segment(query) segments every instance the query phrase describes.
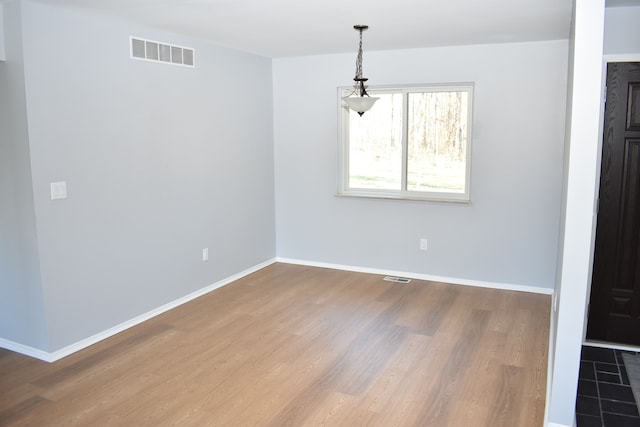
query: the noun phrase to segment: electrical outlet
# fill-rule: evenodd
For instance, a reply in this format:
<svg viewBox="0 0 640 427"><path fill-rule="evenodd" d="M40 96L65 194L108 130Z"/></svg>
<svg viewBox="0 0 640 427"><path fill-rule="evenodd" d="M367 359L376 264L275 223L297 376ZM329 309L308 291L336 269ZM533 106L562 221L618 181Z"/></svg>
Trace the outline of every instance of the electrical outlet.
<svg viewBox="0 0 640 427"><path fill-rule="evenodd" d="M51 196L51 200L54 200L63 199L67 198L67 194L66 181L63 181L59 182L51 182L50 184Z"/></svg>
<svg viewBox="0 0 640 427"><path fill-rule="evenodd" d="M421 238L420 241L420 250L425 251L426 251L428 247L427 240L426 238Z"/></svg>
<svg viewBox="0 0 640 427"><path fill-rule="evenodd" d="M205 262L209 260L209 252L208 248L203 248L202 251L202 261Z"/></svg>

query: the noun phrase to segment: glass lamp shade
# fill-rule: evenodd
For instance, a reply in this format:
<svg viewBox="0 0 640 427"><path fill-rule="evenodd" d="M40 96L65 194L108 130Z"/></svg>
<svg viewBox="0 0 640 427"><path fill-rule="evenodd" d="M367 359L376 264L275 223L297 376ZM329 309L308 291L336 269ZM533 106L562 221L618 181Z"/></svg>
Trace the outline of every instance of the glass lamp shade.
<svg viewBox="0 0 640 427"><path fill-rule="evenodd" d="M371 109L374 104L379 98L375 97L364 96L362 97L349 97L343 98L349 107L351 109L361 114Z"/></svg>

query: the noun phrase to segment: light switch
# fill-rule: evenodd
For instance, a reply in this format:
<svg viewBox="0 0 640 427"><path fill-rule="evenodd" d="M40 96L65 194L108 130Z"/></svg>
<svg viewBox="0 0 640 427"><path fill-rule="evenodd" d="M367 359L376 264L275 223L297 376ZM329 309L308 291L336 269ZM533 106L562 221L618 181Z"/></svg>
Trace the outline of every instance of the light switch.
<svg viewBox="0 0 640 427"><path fill-rule="evenodd" d="M63 199L67 198L67 194L66 183L65 181L61 182L53 182L49 185L51 185L51 200Z"/></svg>

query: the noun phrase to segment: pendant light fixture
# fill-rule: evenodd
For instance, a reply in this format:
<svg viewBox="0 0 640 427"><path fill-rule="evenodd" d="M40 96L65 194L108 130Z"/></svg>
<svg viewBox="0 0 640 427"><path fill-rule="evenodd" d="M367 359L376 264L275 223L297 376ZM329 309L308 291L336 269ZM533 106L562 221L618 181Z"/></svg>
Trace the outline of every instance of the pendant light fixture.
<svg viewBox="0 0 640 427"><path fill-rule="evenodd" d="M349 108L356 112L361 116L372 107L379 98L375 97L370 97L366 91L365 82L369 79L362 77L362 58L363 54L362 45L362 32L368 29L368 25L355 25L354 29L359 32L359 47L356 62L356 74L354 79L355 83L353 92L347 96L343 98L347 104Z"/></svg>

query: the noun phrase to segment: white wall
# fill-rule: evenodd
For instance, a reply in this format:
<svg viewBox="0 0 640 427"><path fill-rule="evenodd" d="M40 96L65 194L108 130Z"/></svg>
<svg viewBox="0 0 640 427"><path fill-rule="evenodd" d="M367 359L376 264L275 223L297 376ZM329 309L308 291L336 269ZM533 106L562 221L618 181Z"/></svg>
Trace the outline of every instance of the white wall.
<svg viewBox="0 0 640 427"><path fill-rule="evenodd" d="M604 1L574 0L574 25L572 32L571 86L569 92L569 102L570 116L568 121L569 131L567 141L567 161L563 206L562 233L559 245L562 251L559 266L559 280L556 290L560 294L553 356L553 369L548 420L555 425L574 426L580 354L583 335L587 291L590 280L597 169L600 135L600 112L602 85L602 65L604 22Z"/></svg>
<svg viewBox="0 0 640 427"><path fill-rule="evenodd" d="M579 23L571 36L576 47L571 63L570 82L569 123L577 123L568 127L567 149L570 153L567 158L565 190L566 194L560 245L561 255L558 270L559 279L556 292L560 294L560 301L556 324L554 365L549 413L549 420L557 425L572 426L575 415L575 401L578 377L581 344L584 336L584 322L591 276L594 235L594 208L598 185L599 158L602 131L596 124L600 123L600 107L602 103L602 54L615 55L626 58L636 58L640 53L640 7L626 7L604 8L603 2L576 1L577 11L574 21Z"/></svg>
<svg viewBox="0 0 640 427"><path fill-rule="evenodd" d="M25 98L20 9L20 2L12 1L4 5L4 26L6 30L7 52L6 61L0 61L0 338L31 347L48 348L48 336L45 319L39 266L32 186Z"/></svg>
<svg viewBox="0 0 640 427"><path fill-rule="evenodd" d="M640 6L634 7L606 7L605 20L604 54L628 54L632 53L636 54L640 53Z"/></svg>
<svg viewBox="0 0 640 427"><path fill-rule="evenodd" d="M46 316L50 334L50 351L55 351L274 257L275 235L273 169L271 59L212 46L193 39L141 27L122 21L27 1L23 3L24 60L33 190ZM129 35L196 48L195 69L129 59ZM51 201L48 185L54 181L67 181L68 199ZM201 250L208 246L211 261L202 263Z"/></svg>
<svg viewBox="0 0 640 427"><path fill-rule="evenodd" d="M568 120L567 157L564 206L562 220L557 292L560 296L559 310L555 319L553 363L554 365L549 413L550 421L555 421L555 425L572 426L575 415L575 403L581 346L583 337L592 268L593 244L595 237L594 205L597 197L602 130L598 127L602 92L602 53L627 58L640 58L640 7L626 7L604 8L601 1L589 4L583 1L577 2L579 14L575 18L579 24L578 31L572 30L576 65L572 54L570 69L570 89L568 109ZM574 91L580 91L573 100ZM575 127L569 124L577 123Z"/></svg>
<svg viewBox="0 0 640 427"><path fill-rule="evenodd" d="M492 282L550 288L554 286L561 190L568 45L567 40L533 43L471 46L364 53L364 73L371 84L408 84L454 82L475 82L471 191L471 205L464 205L344 198L336 197L338 173L337 87L351 84L355 54L346 54L278 59L274 60L274 121L276 193L277 251L279 257ZM418 243L420 237L429 238L429 251L420 252Z"/></svg>

